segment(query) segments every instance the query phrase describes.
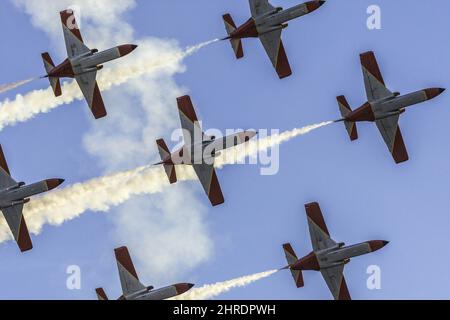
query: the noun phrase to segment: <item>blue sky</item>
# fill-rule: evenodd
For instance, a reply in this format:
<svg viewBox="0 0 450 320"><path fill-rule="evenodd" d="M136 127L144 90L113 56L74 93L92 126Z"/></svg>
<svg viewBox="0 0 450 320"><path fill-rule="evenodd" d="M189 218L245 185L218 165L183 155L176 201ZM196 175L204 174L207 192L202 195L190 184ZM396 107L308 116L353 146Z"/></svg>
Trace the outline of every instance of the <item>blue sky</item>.
<svg viewBox="0 0 450 320"><path fill-rule="evenodd" d="M360 140L351 144L341 124L326 127L281 146L279 174L261 177L257 166L226 167L218 173L226 200L225 205L211 209L197 181L184 183L207 210L203 217L214 249L208 259L192 268L180 270L171 282L143 277L147 284L162 285L185 280L202 285L284 266L285 262L281 244L291 242L300 257L312 251L303 205L314 200L320 202L329 229L333 237L348 244L375 239L390 240L390 244L378 252L352 260L345 270L348 287L354 299L448 299L450 279L446 268L450 259L445 250L449 237L450 216L447 189L450 176L448 140L449 96L445 94L434 100L410 109L403 115L400 123L411 160L399 166L394 164L375 126L368 124L359 125ZM340 117L334 97L344 93L354 109L366 101L358 54L370 50L375 51L387 85L393 90L405 93L429 87L450 87L448 77L450 47L445 36L449 26L447 14L450 4L442 0L435 1L424 10L423 2L376 0L382 11L382 30L369 31L366 26L366 9L374 1L358 0L329 0L321 9L310 15L292 22L284 33L284 41L294 74L283 81L278 80L260 44L254 39L244 41L245 59L236 62L229 43L215 43L185 60L186 72L175 75L176 84L192 96L205 126L217 128L274 128L282 131ZM88 213L59 227L46 226L40 236L33 236L34 250L21 256L14 242L0 244L0 299L95 299L94 288L103 285L111 298L120 295L120 287L112 248L129 243L115 234L110 213ZM31 182L50 177L64 177L68 185L101 175L105 169L83 147L83 138L94 122L83 102L75 102L16 126L5 128L0 135L11 170L16 179ZM126 22L133 26L136 38L153 37L177 40L182 47L223 36L224 30L221 15L230 12L238 25L250 17L247 1L234 2L165 0L161 1L136 1L137 6L124 15ZM63 38L58 48L40 29L33 26L28 15L8 1L3 1L0 12L4 49L0 51L0 84L43 74L41 51L62 52ZM220 297L226 299L330 299L331 295L319 273L305 272L305 287L297 290L289 273L283 272L244 288L236 289ZM82 269L82 290L69 291L66 287L66 267L75 264ZM377 264L382 270L382 290L369 291L366 287L366 267ZM49 85L44 81L37 81L1 96L0 100ZM299 2L291 0L276 0L272 4L288 7ZM115 103L112 93L107 92L104 99L111 105ZM151 201L152 194L130 201ZM138 273L144 273L142 264L138 264ZM55 55L55 61L64 57Z"/></svg>

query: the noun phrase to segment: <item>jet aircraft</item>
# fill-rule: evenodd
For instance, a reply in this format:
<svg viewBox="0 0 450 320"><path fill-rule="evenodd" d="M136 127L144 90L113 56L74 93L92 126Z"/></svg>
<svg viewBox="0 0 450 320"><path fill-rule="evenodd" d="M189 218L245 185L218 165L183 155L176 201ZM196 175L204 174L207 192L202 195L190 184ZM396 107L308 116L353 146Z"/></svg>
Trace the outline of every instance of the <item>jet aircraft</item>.
<svg viewBox="0 0 450 320"><path fill-rule="evenodd" d="M311 203L305 205L313 251L305 257L299 259L290 244L284 244L283 246L287 260L289 265L283 269L289 269L298 288L303 287L304 283L302 271L309 270L320 271L329 289L336 300L349 300L351 299L343 273L345 265L350 262L351 258L377 251L389 243L388 241L375 240L353 245L347 246L343 243L338 243L331 238L318 203Z"/></svg>
<svg viewBox="0 0 450 320"><path fill-rule="evenodd" d="M128 250L127 247L122 247L115 249L115 253L119 274L123 294L117 300L162 300L171 298L182 294L190 290L194 286L193 284L185 283L176 284L159 289L155 289L151 286L146 287L140 282L135 269ZM103 288L97 288L96 292L98 300L109 300Z"/></svg>
<svg viewBox="0 0 450 320"><path fill-rule="evenodd" d="M11 177L9 168L1 146L0 147L0 208L17 244L22 252L30 250L34 247L33 246L23 214L24 205L30 201L30 197L49 191L57 187L65 181L62 179L49 179L28 185L23 182L18 182Z"/></svg>
<svg viewBox="0 0 450 320"><path fill-rule="evenodd" d="M438 88L430 88L403 95L398 92L391 92L386 86L374 53L372 52L367 52L360 55L365 86L368 101L359 108L353 111L344 96L337 97L340 110L343 119L337 121L344 121L345 126L352 141L358 139L356 122L375 122L384 140L396 163L401 163L409 160L408 153L398 124L400 115L406 111L406 108L432 99L441 94L446 89Z"/></svg>
<svg viewBox="0 0 450 320"><path fill-rule="evenodd" d="M233 49L237 59L243 58L244 54L242 43L242 38L259 38L275 69L280 79L290 76L292 72L281 38L282 30L289 26L287 22L310 13L316 10L323 5L326 1L310 1L285 10L280 7L275 7L270 4L268 0L249 0L252 16L249 20L239 27L237 27L230 14L225 14L223 18L228 36L221 40L230 40Z"/></svg>
<svg viewBox="0 0 450 320"><path fill-rule="evenodd" d="M184 96L177 99L179 113L185 144L182 148L171 154L163 138L156 141L162 161L154 165L163 165L171 184L177 183L177 177L175 167L177 165L192 165L212 205L216 206L224 203L224 199L214 167L214 159L219 156L221 151L247 142L257 134L255 131L245 131L217 139L213 136L209 136L203 133L201 126L196 114L190 96Z"/></svg>
<svg viewBox="0 0 450 320"><path fill-rule="evenodd" d="M44 78L48 78L52 87L56 97L61 96L62 94L60 78L75 78L95 118L98 119L106 116L107 113L100 90L96 80L97 72L103 68L103 64L110 61L118 59L130 53L136 49L137 45L128 44L119 46L100 52L96 49L90 49L85 45L75 18L73 11L69 10L65 10L60 13L68 58L56 67L48 52L42 54L44 64L47 74Z"/></svg>

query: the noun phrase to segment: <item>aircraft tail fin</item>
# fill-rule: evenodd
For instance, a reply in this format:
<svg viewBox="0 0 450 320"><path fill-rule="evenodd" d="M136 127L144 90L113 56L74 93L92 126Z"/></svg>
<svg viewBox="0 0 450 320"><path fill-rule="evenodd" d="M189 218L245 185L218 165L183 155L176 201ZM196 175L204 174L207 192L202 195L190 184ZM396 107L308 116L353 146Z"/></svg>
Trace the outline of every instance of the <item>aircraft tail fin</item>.
<svg viewBox="0 0 450 320"><path fill-rule="evenodd" d="M338 96L337 99L341 114L344 119L348 114L352 112L351 108L348 103L345 97L346 96ZM344 120L344 123L347 131L352 142L353 141L358 139L358 135L356 123L354 122Z"/></svg>
<svg viewBox="0 0 450 320"><path fill-rule="evenodd" d="M160 139L156 141L161 159L162 160L161 164L163 164L166 173L168 177L170 183L173 184L177 182L177 177L176 173L175 166L171 161L167 161L170 160L171 155L166 143L163 139Z"/></svg>
<svg viewBox="0 0 450 320"><path fill-rule="evenodd" d="M226 39L230 39L231 44L236 57L238 59L242 58L244 55L242 43L242 39L235 39L231 37L232 34L237 28L230 14L227 14L223 15L223 18L225 25L226 30L229 37Z"/></svg>
<svg viewBox="0 0 450 320"><path fill-rule="evenodd" d="M61 96L62 94L60 79L58 77L54 77L48 76L48 75L55 67L55 66L52 59L48 52L42 54L42 57L46 71L52 88L56 97Z"/></svg>
<svg viewBox="0 0 450 320"><path fill-rule="evenodd" d="M291 244L288 243L283 245L283 247L286 257L286 259L289 265L288 268L289 268L291 272L297 287L298 288L303 287L304 285L303 275L301 270L294 270L292 269L292 265L298 261L298 258L296 254L291 245Z"/></svg>
<svg viewBox="0 0 450 320"><path fill-rule="evenodd" d="M99 288L95 289L97 296L98 300L109 300L103 288Z"/></svg>

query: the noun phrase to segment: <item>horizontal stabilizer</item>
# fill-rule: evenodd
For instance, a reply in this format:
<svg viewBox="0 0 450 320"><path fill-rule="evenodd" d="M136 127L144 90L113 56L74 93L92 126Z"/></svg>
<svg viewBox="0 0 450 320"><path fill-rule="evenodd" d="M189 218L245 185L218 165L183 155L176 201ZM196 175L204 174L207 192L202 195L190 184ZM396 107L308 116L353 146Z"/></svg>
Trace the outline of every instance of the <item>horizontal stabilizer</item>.
<svg viewBox="0 0 450 320"><path fill-rule="evenodd" d="M160 139L156 141L161 159L166 173L168 177L170 183L173 184L177 182L177 179L176 172L174 164L170 161L170 152L167 146L167 145L163 139Z"/></svg>
<svg viewBox="0 0 450 320"><path fill-rule="evenodd" d="M230 38L230 41L234 52L237 59L243 58L244 55L242 43L241 39L235 39L231 38L232 33L237 29L237 28L230 14L224 14L223 17L224 22L227 33Z"/></svg>
<svg viewBox="0 0 450 320"><path fill-rule="evenodd" d="M231 39L230 41L234 52L237 59L240 59L244 57L244 55L242 41L241 39Z"/></svg>
<svg viewBox="0 0 450 320"><path fill-rule="evenodd" d="M50 84L56 97L62 96L62 92L60 80L58 77L50 77L49 75L49 78ZM49 54L48 52L42 54L42 57L47 74L47 75L53 70L55 66L52 59Z"/></svg>
<svg viewBox="0 0 450 320"><path fill-rule="evenodd" d="M352 111L345 97L340 95L337 99L342 117L345 119ZM347 131L352 142L353 141L358 139L358 135L356 123L350 121L344 120L344 123Z"/></svg>
<svg viewBox="0 0 450 320"><path fill-rule="evenodd" d="M47 74L50 73L55 66L55 65L51 57L48 52L44 52L46 53L42 53L42 56L41 54L44 64L44 66L47 72Z"/></svg>
<svg viewBox="0 0 450 320"><path fill-rule="evenodd" d="M297 288L303 287L304 286L304 282L302 272L301 270L295 270L291 269L291 266L298 261L298 258L293 249L292 246L288 243L289 244L284 244L283 247L286 257L288 263L293 277L296 284Z"/></svg>

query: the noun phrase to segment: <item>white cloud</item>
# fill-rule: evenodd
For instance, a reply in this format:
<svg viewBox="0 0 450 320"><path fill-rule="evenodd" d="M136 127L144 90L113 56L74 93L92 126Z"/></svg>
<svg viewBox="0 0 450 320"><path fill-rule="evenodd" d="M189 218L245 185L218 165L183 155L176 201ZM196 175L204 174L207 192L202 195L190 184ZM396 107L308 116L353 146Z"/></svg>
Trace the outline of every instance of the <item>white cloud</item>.
<svg viewBox="0 0 450 320"><path fill-rule="evenodd" d="M31 18L32 24L46 33L57 46L62 42L62 32L59 12L70 8L79 9L76 13L77 17L81 17L80 26L82 27L83 37L87 44L94 43L98 46L107 46L119 42L130 41L133 37L133 28L123 19L123 14L135 8L136 4L135 0L123 0L119 1L101 0L92 1L90 0L60 0L56 1L42 0L12 0L17 6L25 11Z"/></svg>
<svg viewBox="0 0 450 320"><path fill-rule="evenodd" d="M97 45L100 49L124 42L141 44L138 50L99 73L99 82L102 89L109 114L106 121L92 121L92 127L83 139L86 149L96 160L107 176L51 192L31 202L27 207L25 214L31 232L38 233L45 224L57 225L74 218L87 211L112 211L111 218L115 227L116 241L122 245L128 245L135 258L140 272L144 278L155 279L159 282L168 282L188 272L212 256L213 246L205 220L206 208L201 205L187 185L169 186L164 171L160 168L143 167L125 171L147 163L156 158L155 138L169 134L178 124L175 98L184 91L173 80L175 73L184 72L183 59L206 44L184 50L180 49L175 41L154 38L132 39L133 28L124 21L122 15L136 5L133 0L114 2L108 0L96 1L76 0L52 2L43 0L13 0L32 17L33 24L48 33L60 48L63 44L62 35L58 12L67 6L75 4L81 8L82 18L82 32L86 40ZM62 99L56 100L50 89L32 92L1 104L0 127L27 120L40 112L47 112L60 105L82 99L81 93L75 84L64 85ZM250 152L289 140L325 124L284 133L256 148L251 144ZM196 179L191 168L177 168L180 179ZM3 220L0 229L0 241L8 239L9 233ZM223 166L227 161L219 160L218 165ZM116 90L106 91L114 86ZM16 110L28 110L21 113ZM145 194L150 196L136 196Z"/></svg>
<svg viewBox="0 0 450 320"><path fill-rule="evenodd" d="M185 70L182 61L186 54L173 40L163 40L155 38L133 39L133 27L124 20L123 15L136 5L134 0L117 1L103 0L92 1L78 0L47 1L43 0L13 0L17 5L25 10L32 18L33 25L46 32L59 48L64 44L58 12L70 6L80 9L82 34L87 45L101 49L124 43L136 43L140 45L135 52L115 63L111 69L102 70L99 74L99 84L103 91L109 115L106 121L96 122L92 120L91 130L84 136L84 143L88 152L95 157L105 172L128 168L147 163L155 156L155 139L170 132L175 127L176 111L175 99L182 91L173 80L174 75ZM147 197L134 200L115 209L111 217L116 229L116 235L121 244L129 246L144 276L164 281L169 274L165 271L167 266L177 266L170 276L186 272L209 257L212 247L203 218L205 209L185 186L179 185L177 189L154 198ZM28 119L35 114L83 98L75 84L66 84L63 89L63 98L56 103L49 90L31 93L2 104L2 110L17 111L17 104L31 105L35 112L31 115L16 114L8 119L5 115L0 121L3 126ZM86 201L75 195L71 204L73 217L78 215ZM30 218L30 230L38 230L41 223L34 224L38 217ZM81 195L86 191L83 185L77 185ZM46 212L49 208L42 199L35 202L44 204ZM180 230L188 231L191 240L185 241L186 233ZM114 92L105 92L114 85ZM160 250L163 245L172 250ZM182 252L190 253L188 259Z"/></svg>
<svg viewBox="0 0 450 320"><path fill-rule="evenodd" d="M186 198L189 201L195 197L186 186L177 185L167 189L162 193L157 194L150 197L144 196L129 202L118 211L118 215L115 219L118 238L123 240L132 250L133 256L137 257L139 264L145 266L146 270L140 269L141 280L153 285L164 285L178 281L187 281L182 278L184 271L189 270L204 262L210 257L213 247L205 221L207 212L204 207L195 201L185 205ZM158 274L158 278L153 277Z"/></svg>

